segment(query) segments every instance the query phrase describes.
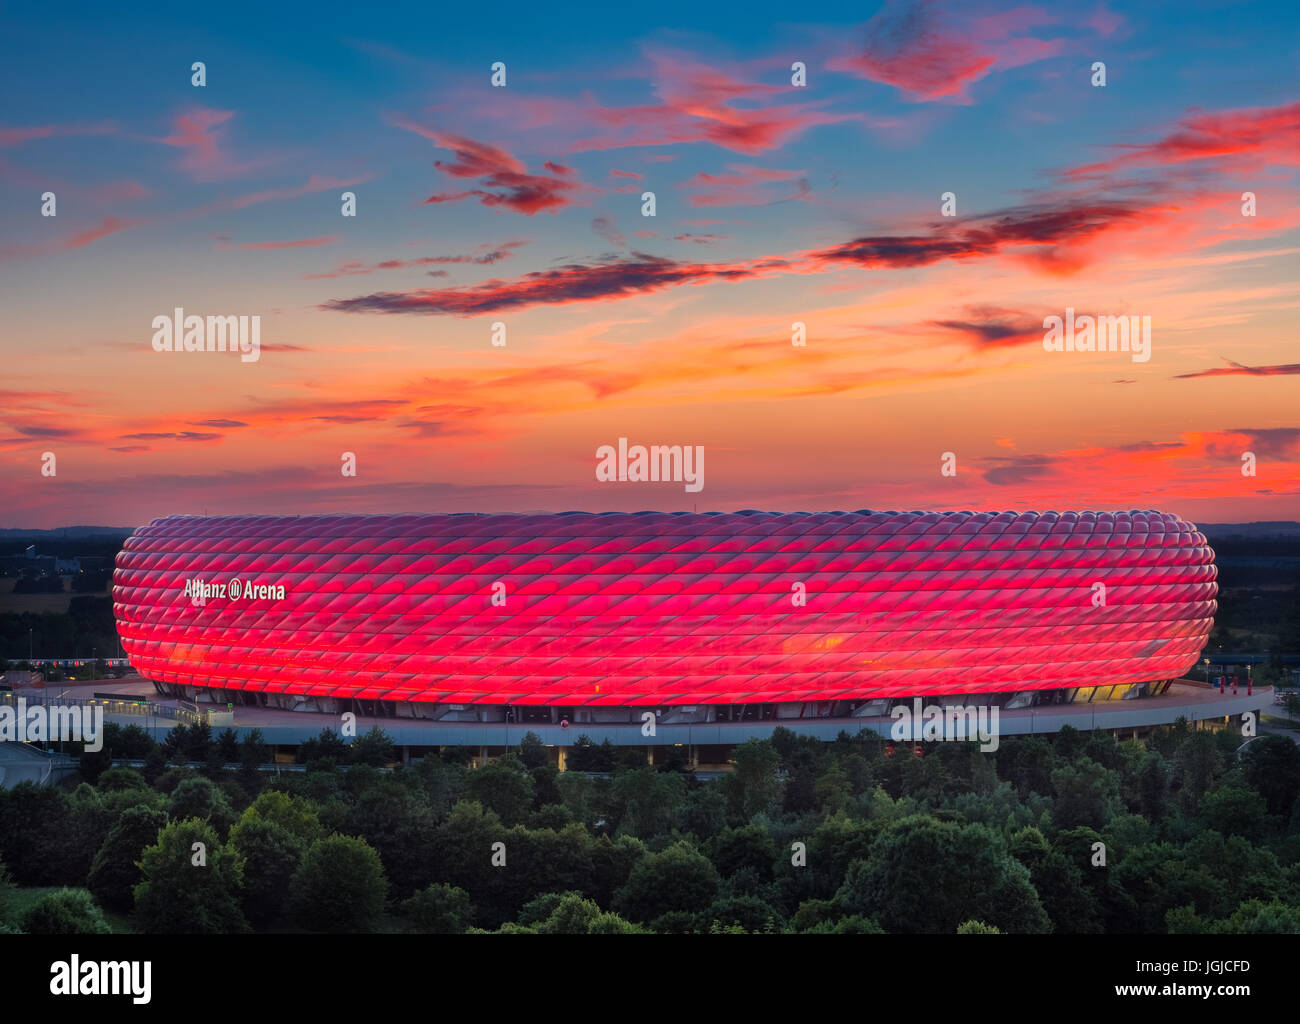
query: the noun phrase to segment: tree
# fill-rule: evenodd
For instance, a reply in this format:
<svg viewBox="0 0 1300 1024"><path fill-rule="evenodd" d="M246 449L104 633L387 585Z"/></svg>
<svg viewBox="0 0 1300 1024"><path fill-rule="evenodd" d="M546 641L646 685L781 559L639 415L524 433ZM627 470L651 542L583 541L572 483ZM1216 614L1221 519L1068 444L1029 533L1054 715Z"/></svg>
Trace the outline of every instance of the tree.
<svg viewBox="0 0 1300 1024"><path fill-rule="evenodd" d="M1166 762L1159 752L1151 751L1142 760L1137 779L1138 799L1138 808L1144 816L1153 822L1160 821L1166 810L1166 802L1168 791L1168 778Z"/></svg>
<svg viewBox="0 0 1300 1024"><path fill-rule="evenodd" d="M577 772L591 772L606 773L615 770L616 752L612 743L607 739L598 747L585 735L580 735L566 754L566 766L569 770Z"/></svg>
<svg viewBox="0 0 1300 1024"><path fill-rule="evenodd" d="M717 870L709 860L684 842L679 842L659 853L646 854L633 868L626 884L615 895L614 908L620 915L637 922L648 922L671 911L693 912L711 904L716 896L720 882Z"/></svg>
<svg viewBox="0 0 1300 1024"><path fill-rule="evenodd" d="M1213 733L1208 731L1189 732L1179 745L1174 758L1175 768L1175 779L1179 790L1178 797L1181 808L1187 813L1194 813L1201 799L1213 786L1223 772L1223 758L1217 747Z"/></svg>
<svg viewBox="0 0 1300 1024"><path fill-rule="evenodd" d="M299 924L310 931L325 932L362 933L372 931L378 925L387 898L388 884L378 852L362 839L336 834L311 844L292 880L289 901L292 914Z"/></svg>
<svg viewBox="0 0 1300 1024"><path fill-rule="evenodd" d="M571 892L562 895L555 903L546 919L536 923L537 934L635 934L644 931L614 914L606 913L593 901L584 898L579 894Z"/></svg>
<svg viewBox="0 0 1300 1024"><path fill-rule="evenodd" d="M726 828L726 815L727 799L718 783L706 783L692 790L687 796L679 816L681 827L701 840L708 840Z"/></svg>
<svg viewBox="0 0 1300 1024"><path fill-rule="evenodd" d="M404 779L392 774L375 777L371 783L358 792L341 825L340 831L365 839L378 853L384 866L386 875L398 897L405 897L431 882L433 865L427 854L434 841L436 822L417 780L411 775Z"/></svg>
<svg viewBox="0 0 1300 1024"><path fill-rule="evenodd" d="M546 746L542 742L539 736L530 730L524 736L519 745L519 757L527 769L532 769L548 765L550 761Z"/></svg>
<svg viewBox="0 0 1300 1024"><path fill-rule="evenodd" d="M789 813L800 814L811 812L817 808L816 777L812 768L803 764L794 769L785 790L783 804L784 810Z"/></svg>
<svg viewBox="0 0 1300 1024"><path fill-rule="evenodd" d="M1264 735L1254 739L1242 749L1241 760L1246 782L1265 799L1269 813L1286 817L1300 795L1300 750L1290 737L1277 735Z"/></svg>
<svg viewBox="0 0 1300 1024"><path fill-rule="evenodd" d="M139 930L153 934L221 934L245 932L249 928L238 903L243 880L243 866L237 854L220 844L215 830L207 823L197 818L169 823L159 831L156 843L143 851L140 862L143 879L135 888L135 918Z"/></svg>
<svg viewBox="0 0 1300 1024"><path fill-rule="evenodd" d="M255 816L243 819L231 830L230 845L244 862L243 908L248 919L258 925L278 920L284 912L290 885L301 862L306 846L305 842L275 821Z"/></svg>
<svg viewBox="0 0 1300 1024"><path fill-rule="evenodd" d="M1076 864L1051 847L1037 828L1027 827L1011 836L1010 853L1030 872L1030 881L1057 933L1096 934L1102 932L1095 894L1084 884L1082 871Z"/></svg>
<svg viewBox="0 0 1300 1024"><path fill-rule="evenodd" d="M517 756L512 754L507 754L469 774L466 783L467 796L494 811L507 826L517 824L523 820L532 804L534 786L533 779Z"/></svg>
<svg viewBox="0 0 1300 1024"><path fill-rule="evenodd" d="M1268 828L1268 807L1264 797L1242 783L1233 772L1226 780L1238 779L1234 781L1226 781L1208 792L1201 802L1197 816L1205 827L1226 836L1241 836L1256 843L1262 840ZM1289 738L1286 744L1291 745Z"/></svg>
<svg viewBox="0 0 1300 1024"><path fill-rule="evenodd" d="M133 904L135 887L142 879L138 863L145 848L156 843L159 831L167 824L167 814L144 806L126 808L110 830L103 844L96 853L90 869L87 885L96 900L105 907L120 912L129 912Z"/></svg>
<svg viewBox="0 0 1300 1024"><path fill-rule="evenodd" d="M209 822L221 837L225 835L237 817L226 795L210 780L201 776L186 778L178 784L167 804L167 812L170 820L182 820L190 818L198 818Z"/></svg>
<svg viewBox="0 0 1300 1024"><path fill-rule="evenodd" d="M175 726L168 734L162 744L164 755L169 762L207 761L214 745L209 726L205 721L192 726L183 724Z"/></svg>
<svg viewBox="0 0 1300 1024"><path fill-rule="evenodd" d="M737 746L733 755L735 770L725 778L729 814L745 822L758 814L770 811L781 800L782 784L776 775L781 756L770 741L751 739Z"/></svg>
<svg viewBox="0 0 1300 1024"><path fill-rule="evenodd" d="M852 915L832 921L825 921L808 929L808 934L835 934L882 935L886 932L873 919L860 915Z"/></svg>
<svg viewBox="0 0 1300 1024"><path fill-rule="evenodd" d="M710 858L723 878L729 877L745 867L753 870L761 881L771 881L777 853L776 845L766 828L758 823L726 830L713 841L710 848Z"/></svg>
<svg viewBox="0 0 1300 1024"><path fill-rule="evenodd" d="M324 767L345 762L348 755L348 748L337 733L327 727L318 736L300 743L295 755L296 763Z"/></svg>
<svg viewBox="0 0 1300 1024"><path fill-rule="evenodd" d="M347 759L349 764L368 765L375 767L382 767L397 760L397 753L391 737L374 725L369 731L359 737L347 748L348 752Z"/></svg>
<svg viewBox="0 0 1300 1024"><path fill-rule="evenodd" d="M16 888L4 862L0 860L0 922L4 922L7 918L8 914Z"/></svg>
<svg viewBox="0 0 1300 1024"><path fill-rule="evenodd" d="M230 838L234 842L239 829L247 823L255 819L277 824L302 842L305 847L325 834L315 808L311 802L302 797L277 790L265 790L245 810L231 831Z"/></svg>
<svg viewBox="0 0 1300 1024"><path fill-rule="evenodd" d="M556 780L556 789L561 800L572 816L573 820L588 825L592 819L592 802L595 785L592 778L585 774L574 771L567 771L560 774Z"/></svg>
<svg viewBox="0 0 1300 1024"><path fill-rule="evenodd" d="M427 934L462 934L471 925L476 911L468 894L462 888L442 883L433 883L415 894L402 903L402 913L411 923L413 932Z"/></svg>
<svg viewBox="0 0 1300 1024"><path fill-rule="evenodd" d="M1102 829L1121 808L1118 779L1113 772L1092 760L1083 760L1078 763L1064 765L1052 772L1052 781L1056 794L1056 807L1054 818L1062 828L1080 825Z"/></svg>
<svg viewBox="0 0 1300 1024"><path fill-rule="evenodd" d="M1300 909L1277 900L1266 903L1262 900L1252 899L1241 904L1234 913L1215 930L1224 934L1300 934Z"/></svg>
<svg viewBox="0 0 1300 1024"><path fill-rule="evenodd" d="M975 918L1012 932L1043 933L1051 926L1024 866L1009 856L1001 835L984 825L941 822L927 816L912 816L893 824L873 843L869 859L852 862L836 898L847 912L873 917L890 933L953 933L962 922Z"/></svg>
<svg viewBox="0 0 1300 1024"><path fill-rule="evenodd" d="M23 782L10 788L0 788L0 857L9 867L16 883L26 886L79 886L84 884L96 851L105 839L111 822L96 792L83 784L71 795L60 789Z"/></svg>
<svg viewBox="0 0 1300 1024"><path fill-rule="evenodd" d="M739 926L747 933L777 932L783 924L782 916L768 903L759 897L752 895L723 896L715 900L703 914L703 918L709 921L710 925Z"/></svg>
<svg viewBox="0 0 1300 1024"><path fill-rule="evenodd" d="M681 774L657 772L653 767L618 772L612 784L612 795L618 810L620 829L643 839L668 833L685 798L686 784Z"/></svg>
<svg viewBox="0 0 1300 1024"><path fill-rule="evenodd" d="M1001 930L995 926L986 924L984 922L973 920L968 920L957 927L957 934L1002 934Z"/></svg>
<svg viewBox="0 0 1300 1024"><path fill-rule="evenodd" d="M134 769L126 767L116 767L107 769L99 775L96 786L101 793L129 790L145 790L149 788L147 781L141 773Z"/></svg>
<svg viewBox="0 0 1300 1024"><path fill-rule="evenodd" d="M112 930L89 893L83 889L62 888L42 896L22 914L19 924L23 932L33 935L82 935L109 934Z"/></svg>

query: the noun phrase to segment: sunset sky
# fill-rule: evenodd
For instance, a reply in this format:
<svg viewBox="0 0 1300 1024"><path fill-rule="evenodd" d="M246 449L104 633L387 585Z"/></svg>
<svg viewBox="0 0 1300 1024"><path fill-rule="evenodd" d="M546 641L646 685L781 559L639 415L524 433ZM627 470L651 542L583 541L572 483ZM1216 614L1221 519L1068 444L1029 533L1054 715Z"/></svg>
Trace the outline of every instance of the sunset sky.
<svg viewBox="0 0 1300 1024"><path fill-rule="evenodd" d="M103 5L8 9L0 49L0 347L1 527L135 526L165 514L568 510L1162 509L1203 523L1300 518L1300 10L1293 3L972 4L860 4L436 5L234 5L168 22ZM261 315L262 357L153 351L151 321L178 308L197 315ZM596 449L619 440L704 446L706 484L597 482ZM1152 355L1044 351L1043 317L1077 313L1151 316ZM357 476L340 475L342 452L356 453ZM342 192L356 194L356 217L341 216ZM942 453L956 454L957 476L940 475ZM43 192L56 193L57 216L41 216ZM956 217L941 216L942 193L956 193ZM506 87L490 85L494 61L506 64ZM656 217L641 216L644 191L656 193ZM193 61L206 63L206 86L191 85ZM806 346L791 345L793 322L806 323ZM491 345L492 323L506 324L506 346ZM806 86L791 85L793 62L806 64ZM1094 61L1105 62L1106 86L1092 86ZM1242 475L1242 453L1255 453L1256 476ZM1242 193L1255 193L1256 216L1243 216Z"/></svg>

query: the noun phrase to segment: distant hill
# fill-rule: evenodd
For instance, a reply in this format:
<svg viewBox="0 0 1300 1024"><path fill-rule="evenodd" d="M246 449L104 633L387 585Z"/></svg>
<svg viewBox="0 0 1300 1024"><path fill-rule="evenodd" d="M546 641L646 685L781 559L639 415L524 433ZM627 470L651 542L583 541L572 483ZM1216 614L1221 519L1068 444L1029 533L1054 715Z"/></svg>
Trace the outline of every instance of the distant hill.
<svg viewBox="0 0 1300 1024"><path fill-rule="evenodd" d="M1270 537L1291 538L1300 538L1300 521L1265 521L1246 523L1197 523L1197 528L1209 537L1229 537L1266 538ZM131 535L135 527L119 527L78 525L48 530L30 529L0 529L0 538L8 540L31 538L37 540L44 540L99 537L108 537L123 539Z"/></svg>
<svg viewBox="0 0 1300 1024"><path fill-rule="evenodd" d="M1300 538L1300 522L1290 521L1265 521L1266 522L1216 524L1212 523L1197 523L1197 528L1208 537L1229 537L1264 538L1274 537L1281 538Z"/></svg>
<svg viewBox="0 0 1300 1024"><path fill-rule="evenodd" d="M134 527L84 526L70 526L51 530L29 529L0 529L0 538L12 540L30 538L38 540L42 539L49 540L71 538L102 537L127 538L133 531Z"/></svg>

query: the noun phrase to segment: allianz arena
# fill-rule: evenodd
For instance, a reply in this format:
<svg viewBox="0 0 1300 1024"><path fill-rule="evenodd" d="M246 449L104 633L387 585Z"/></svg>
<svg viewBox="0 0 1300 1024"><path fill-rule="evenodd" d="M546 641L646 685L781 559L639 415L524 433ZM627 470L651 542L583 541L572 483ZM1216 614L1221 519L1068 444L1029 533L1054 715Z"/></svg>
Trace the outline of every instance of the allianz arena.
<svg viewBox="0 0 1300 1024"><path fill-rule="evenodd" d="M878 512L619 513L162 517L133 533L117 557L113 608L130 664L165 692L263 706L483 721L614 721L652 706L673 720L720 721L742 714L787 718L862 716L904 697L947 701L973 694L1008 707L1155 694L1194 666L1212 628L1217 590L1213 551L1193 525L1161 512Z"/></svg>

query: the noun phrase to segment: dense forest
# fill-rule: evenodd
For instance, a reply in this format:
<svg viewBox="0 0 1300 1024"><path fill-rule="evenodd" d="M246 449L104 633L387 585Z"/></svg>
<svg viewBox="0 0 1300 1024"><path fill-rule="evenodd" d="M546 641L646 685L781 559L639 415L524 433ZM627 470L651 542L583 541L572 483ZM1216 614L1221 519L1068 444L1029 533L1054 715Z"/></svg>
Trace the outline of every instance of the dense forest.
<svg viewBox="0 0 1300 1024"><path fill-rule="evenodd" d="M139 728L110 726L104 751L82 754L79 774L61 787L18 786L0 792L0 931L33 933L464 932L567 933L1205 933L1300 932L1300 749L1288 738L1266 735L1245 743L1235 730L1193 730L1180 721L1139 741L1066 730L1053 737L1008 738L994 754L960 742L892 748L871 732L823 743L778 729L772 739L738 746L732 773L708 782L694 777L678 757L650 768L641 752L578 741L569 760L592 770L557 772L550 752L530 733L515 751L472 770L469 750L457 749L402 767L387 736L375 730L347 744L329 730L300 749L305 772L260 773L268 754L257 736L180 726L157 745ZM141 769L110 766L110 756L142 761Z"/></svg>

